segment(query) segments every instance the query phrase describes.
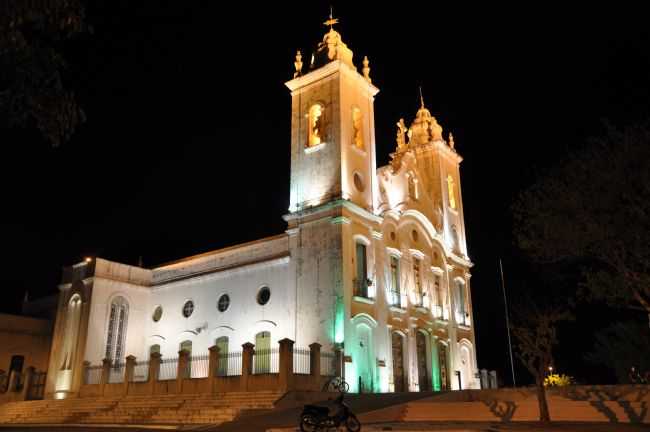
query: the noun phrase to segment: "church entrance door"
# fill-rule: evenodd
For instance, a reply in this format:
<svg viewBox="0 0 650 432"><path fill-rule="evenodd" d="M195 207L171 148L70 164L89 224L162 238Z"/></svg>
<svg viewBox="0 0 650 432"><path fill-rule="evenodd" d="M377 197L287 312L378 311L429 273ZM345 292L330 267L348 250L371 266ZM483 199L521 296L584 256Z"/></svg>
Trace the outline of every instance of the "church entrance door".
<svg viewBox="0 0 650 432"><path fill-rule="evenodd" d="M405 387L404 370L404 360L403 337L399 333L393 332L391 336L392 348L393 377L393 379L395 392L402 392L406 391Z"/></svg>
<svg viewBox="0 0 650 432"><path fill-rule="evenodd" d="M416 331L416 347L417 357L418 375L418 379L419 387L420 391L431 391L431 384L429 376L429 369L427 361L427 357L426 338L425 334L419 331Z"/></svg>
<svg viewBox="0 0 650 432"><path fill-rule="evenodd" d="M438 342L438 359L440 375L440 390L448 390L450 389L448 369L447 352L447 347L445 344Z"/></svg>
<svg viewBox="0 0 650 432"><path fill-rule="evenodd" d="M358 357L357 355L358 365L357 364L358 379L358 393L368 393L373 391L373 381L372 377L373 373L371 357L371 328L364 324L357 325L357 333L359 344L357 348Z"/></svg>

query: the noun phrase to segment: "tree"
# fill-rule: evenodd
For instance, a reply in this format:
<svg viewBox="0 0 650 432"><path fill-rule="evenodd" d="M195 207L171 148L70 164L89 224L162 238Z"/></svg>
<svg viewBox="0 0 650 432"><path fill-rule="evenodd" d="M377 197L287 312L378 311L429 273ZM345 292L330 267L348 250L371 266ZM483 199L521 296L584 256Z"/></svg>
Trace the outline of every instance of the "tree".
<svg viewBox="0 0 650 432"><path fill-rule="evenodd" d="M77 127L84 119L84 114L77 102L74 92L64 85L63 72L66 66L61 51L64 42L87 30L85 22L85 10L80 0L4 0L0 5L0 121L3 127L36 127L44 138L54 146L58 146L70 138Z"/></svg>
<svg viewBox="0 0 650 432"><path fill-rule="evenodd" d="M586 360L596 364L600 364L610 367L615 373L619 383L630 383L634 381L634 377L629 376L633 366L641 377L650 376L650 329L646 326L633 321L614 323L613 324L596 333L595 342L593 350L585 356Z"/></svg>
<svg viewBox="0 0 650 432"><path fill-rule="evenodd" d="M514 232L517 245L537 264L556 264L580 269L582 293L586 299L604 300L607 304L645 311L650 317L650 170L647 165L650 160L650 129L645 125L628 127L618 131L610 126L603 137L592 140L591 145L571 155L521 194L513 206Z"/></svg>
<svg viewBox="0 0 650 432"><path fill-rule="evenodd" d="M557 344L557 324L573 318L570 312L564 308L558 307L541 309L531 304L523 304L515 308L518 312L513 322L512 331L516 341L515 348L518 357L533 376L535 381L541 422L550 422L550 417L544 384L544 380L548 370L553 364L553 349Z"/></svg>

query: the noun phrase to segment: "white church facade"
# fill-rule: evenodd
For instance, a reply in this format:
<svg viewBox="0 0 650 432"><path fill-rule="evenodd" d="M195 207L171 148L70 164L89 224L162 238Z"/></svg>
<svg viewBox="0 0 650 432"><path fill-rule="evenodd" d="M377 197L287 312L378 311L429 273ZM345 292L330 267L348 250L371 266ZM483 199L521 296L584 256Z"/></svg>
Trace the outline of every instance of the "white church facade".
<svg viewBox="0 0 650 432"><path fill-rule="evenodd" d="M298 52L295 77L285 84L291 93L291 167L289 212L284 216L288 226L285 234L198 255L150 269L94 258L64 269L46 384L46 395L60 397L74 396L82 383L84 364L101 364L105 358L116 364L130 355L142 360L159 351L163 359L176 357L181 349L199 355L215 345L223 352L240 350L247 341L260 350L275 347L281 339L290 338L298 348L318 342L324 351L342 351L343 376L354 392L424 391L478 387L470 282L471 262L467 253L459 166L462 159L456 151L451 133L446 140L437 121L422 104L410 126L398 121L396 147L389 165L376 169L374 99L379 90L371 82L367 58L359 74L352 61L352 51L344 44L339 33L330 28L306 68Z"/></svg>

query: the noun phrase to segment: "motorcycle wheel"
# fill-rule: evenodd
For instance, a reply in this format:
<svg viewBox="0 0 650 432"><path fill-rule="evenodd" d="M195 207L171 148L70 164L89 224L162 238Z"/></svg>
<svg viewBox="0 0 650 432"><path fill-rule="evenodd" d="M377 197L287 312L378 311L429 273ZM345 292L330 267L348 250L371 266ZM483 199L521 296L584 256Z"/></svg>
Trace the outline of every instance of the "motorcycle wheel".
<svg viewBox="0 0 650 432"><path fill-rule="evenodd" d="M317 422L309 415L305 415L301 417L300 428L301 432L312 432L317 431Z"/></svg>
<svg viewBox="0 0 650 432"><path fill-rule="evenodd" d="M349 385L347 382L343 381L342 381L339 387L339 389L341 392L348 393L349 391Z"/></svg>
<svg viewBox="0 0 650 432"><path fill-rule="evenodd" d="M361 429L361 424L354 414L349 414L349 416L346 420L346 424L345 422L346 427L349 432L359 432Z"/></svg>

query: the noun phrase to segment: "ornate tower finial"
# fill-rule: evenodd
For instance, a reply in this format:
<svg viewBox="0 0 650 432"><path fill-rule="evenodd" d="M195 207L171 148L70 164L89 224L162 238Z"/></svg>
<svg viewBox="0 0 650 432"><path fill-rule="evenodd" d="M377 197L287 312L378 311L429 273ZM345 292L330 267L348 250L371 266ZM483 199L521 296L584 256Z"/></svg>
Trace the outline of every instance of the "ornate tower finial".
<svg viewBox="0 0 650 432"><path fill-rule="evenodd" d="M363 63L363 68L362 70L364 78L370 83L372 82L372 81L369 74L370 72L369 61L367 57L368 56L364 56Z"/></svg>
<svg viewBox="0 0 650 432"><path fill-rule="evenodd" d="M448 138L448 143L451 149L455 149L455 144L453 135L450 131Z"/></svg>
<svg viewBox="0 0 650 432"><path fill-rule="evenodd" d="M425 108L423 97L422 91L422 87L420 85L419 88L419 94L420 96L421 108Z"/></svg>
<svg viewBox="0 0 650 432"><path fill-rule="evenodd" d="M297 50L297 51L294 64L295 68L294 77L295 78L301 75L302 75L302 69L303 65L302 60L302 56L300 50Z"/></svg>
<svg viewBox="0 0 650 432"><path fill-rule="evenodd" d="M338 23L339 22L338 18L333 18L333 13L332 8L330 5L330 10L329 19L324 22L323 24L330 27L330 31L334 30L333 29L333 25Z"/></svg>

